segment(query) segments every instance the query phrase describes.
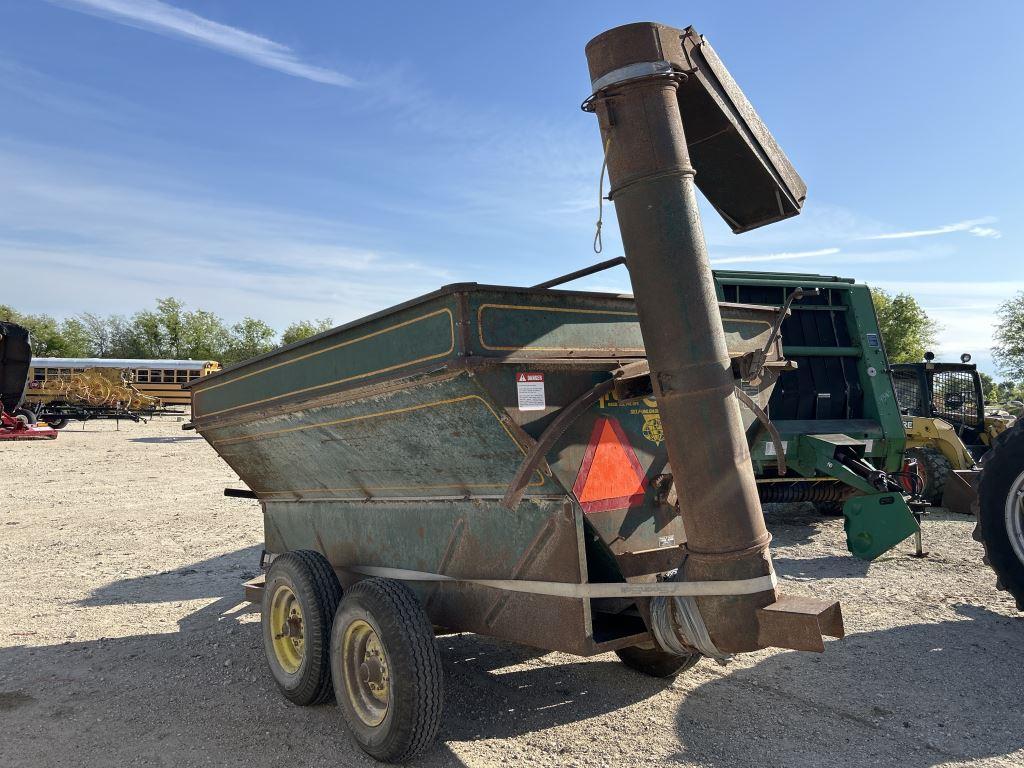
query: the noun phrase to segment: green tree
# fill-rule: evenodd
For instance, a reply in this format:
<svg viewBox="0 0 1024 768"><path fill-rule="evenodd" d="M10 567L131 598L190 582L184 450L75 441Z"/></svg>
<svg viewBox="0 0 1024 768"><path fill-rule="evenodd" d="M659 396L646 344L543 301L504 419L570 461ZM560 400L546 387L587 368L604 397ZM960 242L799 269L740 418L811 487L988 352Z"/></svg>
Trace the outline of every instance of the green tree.
<svg viewBox="0 0 1024 768"><path fill-rule="evenodd" d="M997 323L994 337L995 345L992 350L995 361L1000 372L1018 383L1024 383L1024 291L1021 291L1001 304L996 311Z"/></svg>
<svg viewBox="0 0 1024 768"><path fill-rule="evenodd" d="M872 297L882 337L889 361L895 363L920 361L928 347L934 344L940 326L927 315L916 299L906 293L892 294L880 289L872 288Z"/></svg>
<svg viewBox="0 0 1024 768"><path fill-rule="evenodd" d="M79 318L71 317L60 322L58 328L59 354L56 356L81 358L97 356L92 345L86 325Z"/></svg>
<svg viewBox="0 0 1024 768"><path fill-rule="evenodd" d="M268 352L276 346L274 339L276 335L275 330L262 321L251 317L246 316L238 323L231 326L230 336L227 348L223 357L223 362L234 363Z"/></svg>
<svg viewBox="0 0 1024 768"><path fill-rule="evenodd" d="M22 314L7 305L0 305L0 320L16 323L28 329L31 335L32 351L34 356L40 357L57 356L69 356L66 351L68 347L67 343L61 334L60 324L51 316L44 314Z"/></svg>
<svg viewBox="0 0 1024 768"><path fill-rule="evenodd" d="M230 343L230 334L221 318L211 312L204 310L194 310L184 313L181 317L179 356L184 359L207 360L221 360Z"/></svg>
<svg viewBox="0 0 1024 768"><path fill-rule="evenodd" d="M328 317L309 321L299 321L291 324L282 332L281 339L281 345L287 345L302 340L327 330L333 327L333 323L332 319Z"/></svg>

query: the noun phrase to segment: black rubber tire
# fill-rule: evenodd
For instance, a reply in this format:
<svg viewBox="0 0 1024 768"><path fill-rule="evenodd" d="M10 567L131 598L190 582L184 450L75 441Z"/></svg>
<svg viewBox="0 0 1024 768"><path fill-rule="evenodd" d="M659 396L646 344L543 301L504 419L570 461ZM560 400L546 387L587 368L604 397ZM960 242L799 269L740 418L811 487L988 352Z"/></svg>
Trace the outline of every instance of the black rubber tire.
<svg viewBox="0 0 1024 768"><path fill-rule="evenodd" d="M331 662L336 698L350 731L360 748L376 759L387 762L406 762L428 747L436 740L443 716L443 673L441 656L431 624L415 593L403 583L388 579L374 578L359 582L345 592L335 618L331 642ZM389 674L388 711L379 725L369 726L360 719L348 694L341 648L347 627L356 620L365 621L376 633L387 655Z"/></svg>
<svg viewBox="0 0 1024 768"><path fill-rule="evenodd" d="M636 646L615 650L616 654L623 663L630 668L649 676L659 678L673 677L695 666L703 657L699 654L680 656L655 649L646 649Z"/></svg>
<svg viewBox="0 0 1024 768"><path fill-rule="evenodd" d="M332 622L342 594L341 586L331 565L321 553L310 550L295 550L278 556L272 562L267 574L263 602L262 634L265 654L270 672L285 698L297 705L303 706L325 703L333 698L330 661L330 642ZM272 646L275 628L270 626L270 608L274 594L281 584L287 585L295 595L302 611L304 655L297 671L292 674L282 667L276 656Z"/></svg>
<svg viewBox="0 0 1024 768"><path fill-rule="evenodd" d="M843 510L844 502L828 501L826 502L812 502L814 508L817 514L827 517L839 517L843 516Z"/></svg>
<svg viewBox="0 0 1024 768"><path fill-rule="evenodd" d="M22 416L26 418L29 425L36 425L38 418L35 412L25 407L19 407L14 410L13 415L14 417Z"/></svg>
<svg viewBox="0 0 1024 768"><path fill-rule="evenodd" d="M905 458L916 458L918 462L918 471L923 481L922 497L930 504L934 506L941 505L946 482L952 470L950 462L938 449L928 446L915 447L905 451Z"/></svg>
<svg viewBox="0 0 1024 768"><path fill-rule="evenodd" d="M992 568L997 577L996 588L1009 592L1015 598L1018 611L1024 611L1024 562L1015 550L1011 542L1011 532L1007 530L1006 507L1010 491L1024 472L1024 422L1020 422L1011 429L1000 435L989 452L980 477L976 513L978 520L973 537L982 543L985 551L984 562Z"/></svg>
<svg viewBox="0 0 1024 768"><path fill-rule="evenodd" d="M53 429L59 430L65 427L69 422L69 418L60 418L51 421L50 419L45 419L47 424Z"/></svg>

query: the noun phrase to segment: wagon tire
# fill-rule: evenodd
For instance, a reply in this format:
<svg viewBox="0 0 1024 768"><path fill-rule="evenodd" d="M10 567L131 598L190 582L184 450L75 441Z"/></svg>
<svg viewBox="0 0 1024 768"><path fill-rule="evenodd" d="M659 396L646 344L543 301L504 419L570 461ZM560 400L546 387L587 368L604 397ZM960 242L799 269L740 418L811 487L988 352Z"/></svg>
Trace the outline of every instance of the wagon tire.
<svg viewBox="0 0 1024 768"><path fill-rule="evenodd" d="M660 678L673 677L691 668L699 662L702 657L699 653L683 656L672 654L656 649L647 649L636 646L632 646L616 650L616 654L623 663L630 668L649 676Z"/></svg>
<svg viewBox="0 0 1024 768"><path fill-rule="evenodd" d="M336 699L351 733L361 749L376 759L387 762L405 762L431 745L437 736L443 716L443 676L441 656L432 627L420 602L413 591L403 583L388 579L375 578L361 581L346 591L335 617L331 641L331 666Z"/></svg>
<svg viewBox="0 0 1024 768"><path fill-rule="evenodd" d="M271 674L285 698L297 705L304 706L329 702L333 696L329 653L331 625L342 591L334 570L323 554L309 550L297 550L275 557L267 574L262 607L262 634L265 653Z"/></svg>
<svg viewBox="0 0 1024 768"><path fill-rule="evenodd" d="M47 423L51 428L55 430L59 430L65 427L69 422L69 418L60 418L52 420L47 419Z"/></svg>

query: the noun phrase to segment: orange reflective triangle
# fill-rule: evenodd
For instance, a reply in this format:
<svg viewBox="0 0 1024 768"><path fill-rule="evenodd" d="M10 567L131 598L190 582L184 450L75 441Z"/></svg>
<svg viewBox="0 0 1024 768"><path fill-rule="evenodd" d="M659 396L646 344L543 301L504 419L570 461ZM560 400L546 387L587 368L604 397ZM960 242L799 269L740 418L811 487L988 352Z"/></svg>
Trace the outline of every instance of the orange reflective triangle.
<svg viewBox="0 0 1024 768"><path fill-rule="evenodd" d="M646 485L644 472L618 421L607 417L599 417L596 423L573 490L585 512L591 512L632 507L642 503Z"/></svg>

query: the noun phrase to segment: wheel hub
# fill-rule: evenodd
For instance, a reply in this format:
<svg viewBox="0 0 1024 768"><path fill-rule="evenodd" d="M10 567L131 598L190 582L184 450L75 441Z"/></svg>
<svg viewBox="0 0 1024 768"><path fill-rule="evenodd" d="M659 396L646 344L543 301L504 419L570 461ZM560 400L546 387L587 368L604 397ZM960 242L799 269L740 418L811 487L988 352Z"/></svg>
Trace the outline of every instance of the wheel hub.
<svg viewBox="0 0 1024 768"><path fill-rule="evenodd" d="M271 600L270 615L270 629L275 632L272 639L273 650L277 661L283 670L290 674L295 674L299 669L304 658L304 635L303 616L301 606L294 592L289 586L282 584L275 591Z"/></svg>
<svg viewBox="0 0 1024 768"><path fill-rule="evenodd" d="M1022 472L1011 485L1005 502L1004 517L1007 535L1014 552L1019 560L1024 564L1024 472Z"/></svg>
<svg viewBox="0 0 1024 768"><path fill-rule="evenodd" d="M390 699L390 677L387 653L374 628L365 620L355 620L345 629L341 649L346 693L356 714L362 722L371 727L379 725L386 717Z"/></svg>

